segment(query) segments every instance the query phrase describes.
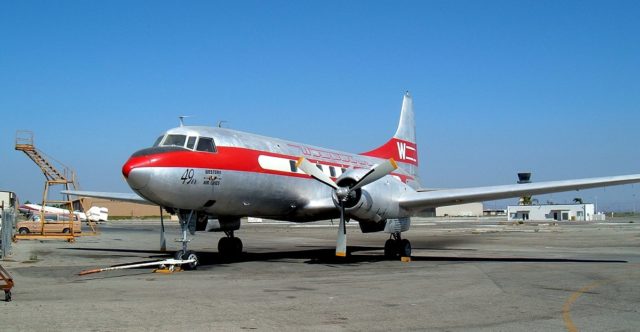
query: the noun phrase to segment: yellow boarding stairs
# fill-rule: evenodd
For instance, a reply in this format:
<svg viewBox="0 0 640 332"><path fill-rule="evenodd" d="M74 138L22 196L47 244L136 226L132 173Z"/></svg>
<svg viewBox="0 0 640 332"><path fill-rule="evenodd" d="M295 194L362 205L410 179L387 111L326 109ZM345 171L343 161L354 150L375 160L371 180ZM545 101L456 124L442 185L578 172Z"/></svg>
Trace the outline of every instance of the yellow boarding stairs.
<svg viewBox="0 0 640 332"><path fill-rule="evenodd" d="M63 186L65 190L78 190L75 174L70 168L57 161L63 168L62 172L57 168L54 165L44 153L36 148L34 144L33 133L30 131L16 131L15 149L23 152L40 168L46 179L43 193L42 206L44 207L53 204L69 211L68 217L68 221L61 221L68 224L69 233L64 234L56 233L45 233L45 211L41 208L40 215L40 221L41 225L40 232L16 235L15 239L63 239L73 243L76 236L81 235L74 231L73 223L77 221L77 217L73 212L74 210L73 201L70 200L68 195L65 195L66 200L49 200L49 191L52 186L59 185ZM97 233L96 227L94 222L87 220L91 229L93 234ZM85 211L82 200L80 200L80 210Z"/></svg>

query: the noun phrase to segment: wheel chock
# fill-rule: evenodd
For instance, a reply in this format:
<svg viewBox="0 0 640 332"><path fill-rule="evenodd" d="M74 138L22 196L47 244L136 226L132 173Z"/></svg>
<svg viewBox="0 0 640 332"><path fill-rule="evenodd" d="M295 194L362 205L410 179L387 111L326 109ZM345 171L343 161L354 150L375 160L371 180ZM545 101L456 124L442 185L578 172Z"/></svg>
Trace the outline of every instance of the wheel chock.
<svg viewBox="0 0 640 332"><path fill-rule="evenodd" d="M170 274L176 272L182 272L183 270L181 267L173 265L168 265L170 266L159 267L161 268L155 269L152 271L155 273Z"/></svg>

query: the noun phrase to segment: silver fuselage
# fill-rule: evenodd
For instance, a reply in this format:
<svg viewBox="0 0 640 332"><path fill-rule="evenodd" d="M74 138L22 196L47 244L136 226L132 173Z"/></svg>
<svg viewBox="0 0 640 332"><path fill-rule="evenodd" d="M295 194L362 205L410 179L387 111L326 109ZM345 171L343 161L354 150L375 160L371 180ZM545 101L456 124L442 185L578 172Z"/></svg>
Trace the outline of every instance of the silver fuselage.
<svg viewBox="0 0 640 332"><path fill-rule="evenodd" d="M190 149L188 143L181 147L160 144L154 147L136 152L123 167L123 173L132 189L147 200L167 208L202 211L213 217L242 217L249 216L301 222L336 218L340 215L332 200L332 189L298 170L292 165L301 156L321 166L324 172L336 180L347 169L368 169L382 161L382 159L349 153L222 128L187 126L166 131L163 141L168 141L169 134L189 138L195 137L194 142L202 137L213 138L216 152L207 152ZM400 163L400 169L380 180L363 187L367 195L385 197L385 204L376 207L378 215L384 219L406 218L409 213L399 208L398 199L407 192L413 192L416 184L415 179L401 168L414 166Z"/></svg>

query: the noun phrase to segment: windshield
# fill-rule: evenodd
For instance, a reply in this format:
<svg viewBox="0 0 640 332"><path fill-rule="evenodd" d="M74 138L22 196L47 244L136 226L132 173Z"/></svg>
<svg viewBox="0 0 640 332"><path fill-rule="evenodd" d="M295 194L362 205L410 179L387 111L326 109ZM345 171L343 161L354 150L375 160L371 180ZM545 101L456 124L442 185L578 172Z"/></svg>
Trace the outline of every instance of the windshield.
<svg viewBox="0 0 640 332"><path fill-rule="evenodd" d="M197 147L196 149L197 151L212 152L216 152L214 143L212 138L206 137L200 137L198 141Z"/></svg>
<svg viewBox="0 0 640 332"><path fill-rule="evenodd" d="M173 146L184 147L186 139L186 135L167 135L167 136L162 145L163 146Z"/></svg>
<svg viewBox="0 0 640 332"><path fill-rule="evenodd" d="M161 146L169 146L182 147L191 150L206 152L210 152L214 153L217 152L215 144L214 139L210 137L205 137L191 136L176 134L167 134L169 135L159 137L154 144L154 147Z"/></svg>
<svg viewBox="0 0 640 332"><path fill-rule="evenodd" d="M164 137L164 135L163 135L159 137L158 137L154 144L153 143L153 147L155 147L159 146L161 142Z"/></svg>

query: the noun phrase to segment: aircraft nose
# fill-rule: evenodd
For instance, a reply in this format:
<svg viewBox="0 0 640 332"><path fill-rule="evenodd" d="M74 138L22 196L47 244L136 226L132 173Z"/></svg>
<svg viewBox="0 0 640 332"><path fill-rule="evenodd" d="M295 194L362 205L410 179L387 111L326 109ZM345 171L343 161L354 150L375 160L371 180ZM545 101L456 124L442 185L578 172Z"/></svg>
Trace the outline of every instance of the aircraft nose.
<svg viewBox="0 0 640 332"><path fill-rule="evenodd" d="M135 154L123 165L122 172L126 180L131 188L137 190L143 189L149 182L150 178L150 171L149 167L151 162L147 156L136 156Z"/></svg>
<svg viewBox="0 0 640 332"><path fill-rule="evenodd" d="M150 178L150 170L147 168L138 168L130 170L128 178L126 178L128 183L131 188L136 190L140 190L146 187L149 182Z"/></svg>

